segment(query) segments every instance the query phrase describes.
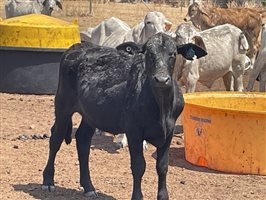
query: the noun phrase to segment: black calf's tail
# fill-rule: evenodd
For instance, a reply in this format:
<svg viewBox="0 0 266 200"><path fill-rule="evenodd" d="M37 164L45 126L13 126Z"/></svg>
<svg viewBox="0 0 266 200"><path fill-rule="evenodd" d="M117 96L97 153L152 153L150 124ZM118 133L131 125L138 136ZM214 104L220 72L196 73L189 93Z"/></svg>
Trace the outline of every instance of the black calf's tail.
<svg viewBox="0 0 266 200"><path fill-rule="evenodd" d="M65 138L64 136L65 142L67 145L71 143L72 139L71 135L72 133L72 121L70 121L70 123L68 125L67 132L65 134ZM55 125L56 127L55 123L51 128L51 134L57 134L55 133L56 131Z"/></svg>
<svg viewBox="0 0 266 200"><path fill-rule="evenodd" d="M70 120L70 122L68 124L67 133L66 131L65 138L65 142L67 145L71 143L72 139L72 126L73 128L72 120Z"/></svg>

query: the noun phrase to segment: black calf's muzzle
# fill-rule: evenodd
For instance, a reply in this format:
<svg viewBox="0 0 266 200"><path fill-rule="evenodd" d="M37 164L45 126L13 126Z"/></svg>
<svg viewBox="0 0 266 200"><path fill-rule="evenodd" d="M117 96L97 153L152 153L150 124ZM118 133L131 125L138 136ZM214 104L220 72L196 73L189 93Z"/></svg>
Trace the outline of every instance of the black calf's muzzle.
<svg viewBox="0 0 266 200"><path fill-rule="evenodd" d="M170 87L171 85L171 77L168 75L156 75L152 78L154 79L155 86L160 87Z"/></svg>

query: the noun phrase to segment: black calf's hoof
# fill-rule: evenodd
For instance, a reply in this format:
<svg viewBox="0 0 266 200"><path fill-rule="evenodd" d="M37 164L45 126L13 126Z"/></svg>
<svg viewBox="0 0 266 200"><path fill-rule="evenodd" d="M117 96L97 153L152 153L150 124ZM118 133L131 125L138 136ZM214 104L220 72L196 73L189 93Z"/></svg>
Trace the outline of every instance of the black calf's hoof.
<svg viewBox="0 0 266 200"><path fill-rule="evenodd" d="M84 196L87 197L98 197L98 195L96 191L90 191L88 192L84 192Z"/></svg>
<svg viewBox="0 0 266 200"><path fill-rule="evenodd" d="M55 190L55 186L53 185L47 186L49 185L42 185L41 189L42 187L42 190L50 191L48 192L54 192Z"/></svg>

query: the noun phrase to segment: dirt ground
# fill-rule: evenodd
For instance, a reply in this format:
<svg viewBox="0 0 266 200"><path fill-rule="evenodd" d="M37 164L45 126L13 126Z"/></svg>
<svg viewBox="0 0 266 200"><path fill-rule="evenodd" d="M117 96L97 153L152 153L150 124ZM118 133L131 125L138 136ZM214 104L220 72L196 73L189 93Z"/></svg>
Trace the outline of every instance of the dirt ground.
<svg viewBox="0 0 266 200"><path fill-rule="evenodd" d="M82 194L82 190L79 185L79 170L75 140L69 145L63 144L57 156L55 176L56 191L52 193L41 191L42 173L47 160L49 139L31 139L32 134L48 134L54 120L54 95L25 95L0 93L0 198L4 200L9 199L13 200L18 199L28 200L33 199L52 200L71 199L86 199ZM171 200L208 200L224 199L237 200L247 199L262 200L266 198L266 176L245 175L229 174L194 166L187 162L184 157L183 134L174 136L171 146L168 179L168 189ZM117 149L112 141L113 137L108 134L102 136L94 136L92 144L90 163L92 180L99 195L98 200L130 199L132 188L132 179L129 162L129 154L128 149ZM155 168L154 147L150 145L145 154L147 165L145 174L143 178L143 193L146 200L156 199L157 185L157 177ZM144 16L145 7L141 5L121 4L111 4L113 10L123 10L124 14L119 13L116 15L132 25ZM101 20L111 14L106 5L95 6L95 17L82 17L78 16L81 29L85 29L88 24L95 25ZM162 11L175 23L180 22L186 11L180 12L180 8L176 8L161 6L155 6L151 9ZM225 90L220 79L211 90ZM64 13L54 15L66 20L72 20L74 16L68 16ZM74 118L74 127L78 126L80 118L76 114ZM17 138L23 134L31 138L23 141ZM196 91L204 91L209 90L199 84ZM245 76L245 86L248 80ZM102 16L96 15L101 12ZM129 14L125 17L127 10Z"/></svg>

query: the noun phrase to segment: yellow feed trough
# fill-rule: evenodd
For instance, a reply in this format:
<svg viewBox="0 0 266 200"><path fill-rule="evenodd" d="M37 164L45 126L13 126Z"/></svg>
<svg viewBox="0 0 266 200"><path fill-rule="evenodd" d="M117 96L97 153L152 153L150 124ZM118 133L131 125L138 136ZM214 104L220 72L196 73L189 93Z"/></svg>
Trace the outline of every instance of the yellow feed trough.
<svg viewBox="0 0 266 200"><path fill-rule="evenodd" d="M0 21L0 46L11 47L20 47L43 48L55 48L59 49L61 48L65 49L70 47L72 44L80 42L80 37L79 28L77 24L68 22L52 17L46 15L36 14L29 14L31 15L26 15L12 18Z"/></svg>
<svg viewBox="0 0 266 200"><path fill-rule="evenodd" d="M79 29L77 22L73 23L68 22L52 17L40 14L31 14L3 20L0 19L0 59L1 63L0 68L0 92L35 94L54 94L56 91L58 82L59 66L60 60L63 53L67 49L72 45L80 42L80 36Z"/></svg>
<svg viewBox="0 0 266 200"><path fill-rule="evenodd" d="M184 94L186 104L183 113L183 121L185 141L185 154L186 160L193 164L225 172L251 174L266 175L266 93L251 93L229 92L204 92L200 93L196 93Z"/></svg>

